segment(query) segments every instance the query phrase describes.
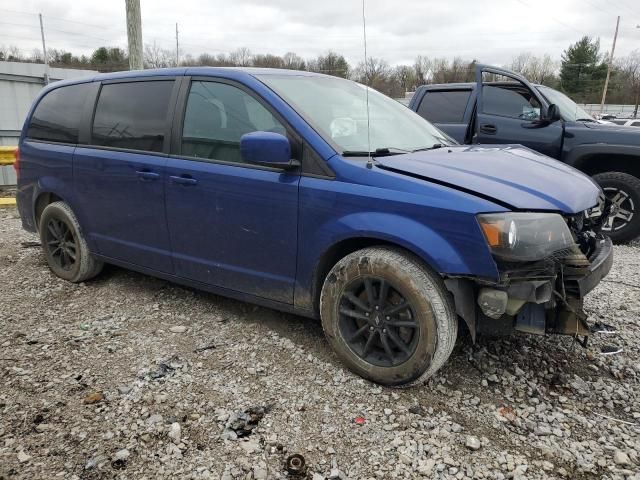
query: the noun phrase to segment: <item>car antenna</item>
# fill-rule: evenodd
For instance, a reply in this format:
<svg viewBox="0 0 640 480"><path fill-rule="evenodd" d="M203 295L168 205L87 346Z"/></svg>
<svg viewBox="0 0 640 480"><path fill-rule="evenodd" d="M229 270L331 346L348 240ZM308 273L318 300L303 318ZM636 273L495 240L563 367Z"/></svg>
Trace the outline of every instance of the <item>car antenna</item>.
<svg viewBox="0 0 640 480"><path fill-rule="evenodd" d="M367 126L368 158L366 166L368 169L372 169L373 163L371 152L370 129L369 97L369 86L367 58L366 24L365 11L365 0L362 0L362 13L363 29L364 51L364 68L365 80L366 102Z"/></svg>

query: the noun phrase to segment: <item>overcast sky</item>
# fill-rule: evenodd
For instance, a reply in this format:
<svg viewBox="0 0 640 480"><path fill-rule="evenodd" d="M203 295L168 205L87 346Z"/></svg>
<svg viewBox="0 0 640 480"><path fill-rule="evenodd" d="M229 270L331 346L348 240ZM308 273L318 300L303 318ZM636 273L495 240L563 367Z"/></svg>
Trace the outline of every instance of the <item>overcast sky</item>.
<svg viewBox="0 0 640 480"><path fill-rule="evenodd" d="M558 61L564 48L585 34L601 38L602 52L610 50L617 16L622 16L616 52L616 58L640 47L640 4L638 0L366 0L368 56L384 58L392 64L411 63L417 55L448 57L460 56L466 59L501 65L509 64L512 58L521 52L548 53ZM331 49L344 54L353 65L362 60L363 54L361 0L261 0L142 0L143 42L156 42L163 48L175 50L175 22L179 23L181 55L228 52L240 47L247 47L254 53L282 54L293 51L308 59ZM43 13L47 47L87 54L102 45L126 46L125 0L1 0L0 7L0 45L15 45L28 52L41 47L37 13Z"/></svg>

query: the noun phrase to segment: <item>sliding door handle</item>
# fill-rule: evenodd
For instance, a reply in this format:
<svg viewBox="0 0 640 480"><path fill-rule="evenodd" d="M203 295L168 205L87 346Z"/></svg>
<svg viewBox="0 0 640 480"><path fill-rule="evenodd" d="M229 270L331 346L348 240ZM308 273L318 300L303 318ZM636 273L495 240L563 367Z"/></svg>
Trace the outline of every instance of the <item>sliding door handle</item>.
<svg viewBox="0 0 640 480"><path fill-rule="evenodd" d="M183 185L188 186L192 186L197 185L198 181L190 176L186 176L182 175L184 176L171 176L169 177L171 182L174 183Z"/></svg>

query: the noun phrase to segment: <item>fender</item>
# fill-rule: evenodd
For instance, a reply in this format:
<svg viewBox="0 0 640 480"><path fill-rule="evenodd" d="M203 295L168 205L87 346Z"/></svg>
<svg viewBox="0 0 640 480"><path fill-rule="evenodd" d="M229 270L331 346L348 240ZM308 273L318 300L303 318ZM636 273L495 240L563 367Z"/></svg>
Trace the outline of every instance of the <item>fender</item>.
<svg viewBox="0 0 640 480"><path fill-rule="evenodd" d="M496 265L482 236L474 216L462 214L454 223L464 223L465 238L461 238L458 233L449 232L447 237L415 219L391 213L375 212L359 212L346 215L332 222L324 224L316 230L312 240L300 245L298 272L294 295L296 307L304 310L315 309L314 301L321 286L322 278L316 286L316 280L324 258L335 246L348 241L362 242L362 247L377 243L395 245L412 253L423 261L433 270L443 276L454 275L476 276L496 280L499 276ZM322 252L322 254L309 258L312 252ZM402 236L395 234L402 231Z"/></svg>
<svg viewBox="0 0 640 480"><path fill-rule="evenodd" d="M640 146L601 144L585 144L573 147L564 158L564 162L579 170L583 170L583 166L586 160L589 156L598 154L615 155L621 155L633 157L637 157L640 163Z"/></svg>
<svg viewBox="0 0 640 480"><path fill-rule="evenodd" d="M47 176L41 178L34 187L32 192L30 210L32 217L34 226L37 232L37 227L35 224L37 201L43 195L52 194L58 197L63 201L68 204L76 216L81 227L86 224L84 221L84 212L75 204L73 196L73 186L67 182L55 177ZM90 251L97 253L97 249L90 235L84 235Z"/></svg>

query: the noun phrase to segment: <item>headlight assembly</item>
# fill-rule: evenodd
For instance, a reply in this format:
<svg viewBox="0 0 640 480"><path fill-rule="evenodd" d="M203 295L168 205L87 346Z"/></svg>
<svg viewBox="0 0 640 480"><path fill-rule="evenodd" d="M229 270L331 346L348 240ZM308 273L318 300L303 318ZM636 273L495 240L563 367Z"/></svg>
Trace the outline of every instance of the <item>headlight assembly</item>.
<svg viewBox="0 0 640 480"><path fill-rule="evenodd" d="M562 215L549 213L517 212L505 212L507 213L482 214L477 217L487 242L494 256L502 260L519 262L526 261L535 261L543 259L558 251L575 245L574 239Z"/></svg>

